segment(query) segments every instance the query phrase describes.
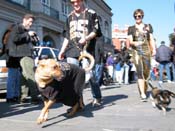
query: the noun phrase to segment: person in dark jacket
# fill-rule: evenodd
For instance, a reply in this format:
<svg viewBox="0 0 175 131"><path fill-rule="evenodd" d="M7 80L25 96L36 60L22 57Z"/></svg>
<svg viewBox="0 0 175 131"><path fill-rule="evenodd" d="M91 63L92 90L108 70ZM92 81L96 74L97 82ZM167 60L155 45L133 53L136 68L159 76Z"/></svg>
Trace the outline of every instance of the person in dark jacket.
<svg viewBox="0 0 175 131"><path fill-rule="evenodd" d="M22 71L21 74L22 74L21 79L21 102L27 102L26 96L27 98L28 94L29 89L30 91L31 99L31 103L35 104L38 103L38 91L36 85L36 83L34 77L34 61L32 57L33 39L33 37L37 34L33 31L30 31L30 29L32 25L35 18L34 17L32 14L27 14L23 16L22 23L18 24L15 25L12 30L9 37L13 39L9 39L7 47L9 51L9 57L12 57L18 60L17 63L20 64L21 70Z"/></svg>
<svg viewBox="0 0 175 131"><path fill-rule="evenodd" d="M175 33L174 33L170 41L171 44L170 47L172 51L173 52L171 62L172 60L172 74L173 78L172 79L174 83L175 81ZM174 28L174 30L175 30L175 29Z"/></svg>
<svg viewBox="0 0 175 131"><path fill-rule="evenodd" d="M9 103L14 103L18 102L18 101L20 97L20 79L21 75L20 70L19 58L14 57L10 56L11 57L8 57L6 61L6 65L8 68L7 86L6 102Z"/></svg>
<svg viewBox="0 0 175 131"><path fill-rule="evenodd" d="M8 41L9 39L13 39L9 37L12 30L15 25L16 24L10 24L10 25L5 32L2 38L3 48L2 56L3 55L7 56L6 57L6 65L8 68L8 69L7 85L5 86L7 86L6 101L8 103L14 103L18 102L18 100L20 96L20 68L19 59L15 57L9 56L8 55L8 48L7 50Z"/></svg>
<svg viewBox="0 0 175 131"><path fill-rule="evenodd" d="M168 82L171 83L170 67L172 54L172 50L168 47L166 46L164 41L161 41L161 45L160 46L157 50L156 55L156 61L159 62L159 75L160 73L159 79L159 83L163 83L163 70L166 69L166 73L168 78Z"/></svg>

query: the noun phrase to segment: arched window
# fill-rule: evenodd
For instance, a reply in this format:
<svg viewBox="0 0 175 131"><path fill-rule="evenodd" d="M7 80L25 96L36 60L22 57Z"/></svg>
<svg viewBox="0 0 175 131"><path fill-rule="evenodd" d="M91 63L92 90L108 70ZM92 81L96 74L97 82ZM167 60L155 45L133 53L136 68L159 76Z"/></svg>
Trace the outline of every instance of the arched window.
<svg viewBox="0 0 175 131"><path fill-rule="evenodd" d="M43 38L43 42L41 43L42 45L41 46L54 47L55 47L55 44L53 40L50 36L46 36Z"/></svg>
<svg viewBox="0 0 175 131"><path fill-rule="evenodd" d="M101 16L98 16L99 22L101 29L102 31L103 29L103 22Z"/></svg>
<svg viewBox="0 0 175 131"><path fill-rule="evenodd" d="M105 31L104 35L107 37L109 37L109 25L107 21L105 21L104 26L104 33Z"/></svg>

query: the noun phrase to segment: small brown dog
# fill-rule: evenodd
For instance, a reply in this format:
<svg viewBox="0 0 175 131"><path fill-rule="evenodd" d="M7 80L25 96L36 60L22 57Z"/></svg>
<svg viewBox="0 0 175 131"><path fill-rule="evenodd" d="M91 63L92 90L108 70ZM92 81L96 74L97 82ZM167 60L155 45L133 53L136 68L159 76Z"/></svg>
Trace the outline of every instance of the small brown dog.
<svg viewBox="0 0 175 131"><path fill-rule="evenodd" d="M172 92L168 90L163 90L156 87L153 87L151 83L149 83L149 84L152 89L150 96L150 99L151 97L153 107L157 107L157 108L162 110L164 113L165 115L167 111L167 109L168 107L171 102L171 97L173 97L174 99L175 95L173 92Z"/></svg>
<svg viewBox="0 0 175 131"><path fill-rule="evenodd" d="M49 108L56 102L61 102L66 105L71 106L72 108L68 110L68 112L67 116L72 116L80 109L84 108L83 100L82 95L82 91L84 87L85 79L85 71L77 66L71 64L60 62L58 62L53 59L46 59L39 61L39 63L35 73L35 78L38 85L38 88L44 100L44 106L42 110L41 111L40 115L37 120L37 123L40 124L47 120L48 118Z"/></svg>

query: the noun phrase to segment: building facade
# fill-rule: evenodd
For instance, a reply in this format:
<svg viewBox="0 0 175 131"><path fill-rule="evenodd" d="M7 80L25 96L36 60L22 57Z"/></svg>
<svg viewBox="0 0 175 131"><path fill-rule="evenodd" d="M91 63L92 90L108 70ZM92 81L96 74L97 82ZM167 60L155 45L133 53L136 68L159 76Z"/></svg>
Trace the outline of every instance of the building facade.
<svg viewBox="0 0 175 131"><path fill-rule="evenodd" d="M3 34L8 27L11 23L20 23L24 14L29 13L33 13L36 17L36 19L32 27L32 30L36 31L36 32L40 39L42 45L45 45L50 46L56 48L60 48L62 44L63 40L62 34L66 20L67 16L71 10L72 10L71 5L69 0L1 0L0 3L0 24L1 22L0 31L0 38L2 41L2 38ZM112 17L111 8L102 0L87 0L87 6L88 6L93 9L98 13L100 21L101 28L105 38L105 43L110 44L111 44L112 32L111 25L112 21ZM2 42L1 40L0 43L0 47L2 47Z"/></svg>
<svg viewBox="0 0 175 131"><path fill-rule="evenodd" d="M117 52L121 51L122 46L124 46L128 48L129 48L130 44L129 46L128 33L128 25L126 25L123 27L119 27L119 25L114 25L114 29L112 31L112 41L114 48L116 54Z"/></svg>

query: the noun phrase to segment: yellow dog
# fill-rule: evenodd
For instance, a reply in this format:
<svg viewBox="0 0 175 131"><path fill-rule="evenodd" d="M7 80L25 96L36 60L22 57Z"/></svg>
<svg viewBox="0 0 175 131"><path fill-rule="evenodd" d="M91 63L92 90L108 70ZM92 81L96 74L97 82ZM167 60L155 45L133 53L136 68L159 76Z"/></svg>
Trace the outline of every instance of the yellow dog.
<svg viewBox="0 0 175 131"><path fill-rule="evenodd" d="M72 116L80 109L84 108L83 100L82 95L82 91L84 87L85 75L85 71L77 66L71 64L59 62L53 59L46 59L39 61L39 63L35 73L35 78L38 85L38 88L40 92L44 99L44 106L42 110L41 111L40 115L37 120L37 123L40 124L47 120L48 119L48 115L49 109L54 103L58 101L63 103L64 104L72 107L72 108L68 110L68 112L67 116Z"/></svg>

